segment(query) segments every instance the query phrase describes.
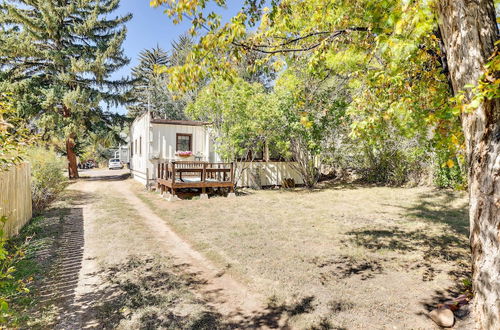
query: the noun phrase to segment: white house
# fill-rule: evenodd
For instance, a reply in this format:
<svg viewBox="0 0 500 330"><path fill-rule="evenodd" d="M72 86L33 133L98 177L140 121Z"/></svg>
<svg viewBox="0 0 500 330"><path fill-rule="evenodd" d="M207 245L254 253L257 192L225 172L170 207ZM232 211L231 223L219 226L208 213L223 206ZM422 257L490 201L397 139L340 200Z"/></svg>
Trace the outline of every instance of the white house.
<svg viewBox="0 0 500 330"><path fill-rule="evenodd" d="M194 161L221 162L220 158L215 151L215 147L210 134L210 128L207 123L198 121L157 119L152 117L148 112L135 119L131 126L129 138L130 170L133 178L145 185L156 184L158 164L166 163L172 161L190 160ZM295 162L273 161L261 159L260 161L248 162L241 161L236 164L235 171L236 185L240 187L250 187L259 188L265 186L280 186L284 179L293 179L296 184L304 184L300 174L294 167ZM187 152L192 152L190 157L180 157L178 152Z"/></svg>
<svg viewBox="0 0 500 330"><path fill-rule="evenodd" d="M135 119L130 128L129 148L130 158L130 168L132 177L138 181L146 185L153 183L156 179L156 172L157 164L177 160L194 160L214 162L220 161L214 150L210 137L209 130L207 123L197 121L157 119L152 117L149 113L146 113ZM193 154L189 157L180 157L177 153L189 151Z"/></svg>
<svg viewBox="0 0 500 330"><path fill-rule="evenodd" d="M118 148L114 149L114 158L116 158L120 160L123 164L125 164L129 163L129 152L128 141L126 145L120 145Z"/></svg>

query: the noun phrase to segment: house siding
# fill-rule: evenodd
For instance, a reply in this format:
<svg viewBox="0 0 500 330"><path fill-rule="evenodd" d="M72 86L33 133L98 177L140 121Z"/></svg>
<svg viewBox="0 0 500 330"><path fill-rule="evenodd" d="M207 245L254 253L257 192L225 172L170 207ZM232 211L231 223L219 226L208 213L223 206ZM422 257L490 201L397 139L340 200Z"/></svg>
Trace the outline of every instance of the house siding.
<svg viewBox="0 0 500 330"><path fill-rule="evenodd" d="M217 156L210 152L213 148L210 141L208 127L198 122L191 122L187 121L174 124L170 124L151 119L149 114L144 114L133 122L130 129L130 168L132 177L138 181L145 185L156 179L157 175L157 163L179 160L195 160L194 156L186 159L175 156L176 150L176 138L177 134L190 134L192 137L192 149L193 155L200 155L199 160L208 161Z"/></svg>
<svg viewBox="0 0 500 330"><path fill-rule="evenodd" d="M136 119L131 126L130 131L131 156L130 159L130 168L132 177L143 184L147 185L147 177L152 167L149 163L149 145L150 137L149 139L150 131L150 118L149 114L144 114L144 115Z"/></svg>
<svg viewBox="0 0 500 330"><path fill-rule="evenodd" d="M177 134L190 134L192 137L191 144L192 142L192 151L194 155L200 155L202 160L208 160L209 156L208 133L206 127L202 126L173 125L165 124L158 124L152 123L152 145L151 154L153 158L162 161L169 161L179 159L175 156L176 150L176 138Z"/></svg>

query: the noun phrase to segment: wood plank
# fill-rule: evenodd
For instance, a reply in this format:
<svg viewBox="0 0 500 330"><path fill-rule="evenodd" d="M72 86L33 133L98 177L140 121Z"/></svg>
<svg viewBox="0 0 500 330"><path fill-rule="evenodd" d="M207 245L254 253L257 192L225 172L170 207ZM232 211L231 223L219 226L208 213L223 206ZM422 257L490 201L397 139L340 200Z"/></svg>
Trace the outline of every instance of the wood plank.
<svg viewBox="0 0 500 330"><path fill-rule="evenodd" d="M178 189L183 188L219 188L232 187L234 183L230 182L175 182L174 184L174 188Z"/></svg>

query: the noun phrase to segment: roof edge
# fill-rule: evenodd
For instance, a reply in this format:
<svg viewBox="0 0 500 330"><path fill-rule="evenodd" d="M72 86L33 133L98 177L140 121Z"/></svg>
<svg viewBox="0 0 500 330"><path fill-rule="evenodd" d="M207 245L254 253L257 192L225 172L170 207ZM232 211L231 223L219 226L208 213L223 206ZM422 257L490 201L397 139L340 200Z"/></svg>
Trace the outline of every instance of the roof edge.
<svg viewBox="0 0 500 330"><path fill-rule="evenodd" d="M204 126L209 124L210 123L201 121L183 120L179 120L159 119L152 119L151 118L150 123L155 124L163 124L176 125L195 126Z"/></svg>

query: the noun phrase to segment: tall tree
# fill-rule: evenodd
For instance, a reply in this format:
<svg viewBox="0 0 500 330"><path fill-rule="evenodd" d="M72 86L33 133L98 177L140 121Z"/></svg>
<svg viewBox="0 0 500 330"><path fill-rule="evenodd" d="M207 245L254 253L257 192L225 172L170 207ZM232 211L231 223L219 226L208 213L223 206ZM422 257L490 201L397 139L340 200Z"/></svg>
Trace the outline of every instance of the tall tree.
<svg viewBox="0 0 500 330"><path fill-rule="evenodd" d="M143 50L139 55L139 64L132 69L132 75L134 79L133 89L131 91L131 103L128 107L128 115L134 118L149 110L155 117L177 120L181 120L186 118L185 109L187 101L191 96L188 94L181 95L170 89L168 85L168 72L165 70L156 70L160 67L167 67L183 65L193 46L193 41L188 35L182 35L177 40L172 41L170 54L159 47Z"/></svg>
<svg viewBox="0 0 500 330"><path fill-rule="evenodd" d="M170 66L179 66L185 63L187 58L192 50L194 43L193 39L188 35L182 35L176 40L172 41L171 45Z"/></svg>
<svg viewBox="0 0 500 330"><path fill-rule="evenodd" d="M64 137L68 162L69 178L78 178L77 160L75 150L79 137L86 133L86 129L101 121L107 114L101 107L102 102L113 104L124 102L121 91L129 85L128 79L116 80L110 79L111 74L129 62L123 53L122 44L126 35L125 23L131 19L132 15L109 17L119 7L119 0L16 0L3 2L0 6L0 14L1 38L4 42L0 46L0 66L2 71L0 88L13 94L19 111L31 123L37 126L44 136L58 135Z"/></svg>
<svg viewBox="0 0 500 330"><path fill-rule="evenodd" d="M459 144L461 137L446 132L450 126L443 123L461 118L469 170L471 234L471 244L473 256L473 282L475 294L475 309L479 326L484 329L500 329L500 147L499 70L498 55L487 65L499 36L493 0L438 0L434 1L368 0L351 1L347 0L273 0L269 9L265 7L267 0L248 0L240 12L226 24L221 24L220 17L205 9L209 0L153 0L152 5L168 4L167 14L179 22L187 16L192 17L193 31L210 30L200 40L188 64L172 72L171 78L188 90L195 80L208 76L229 76L234 72L233 65L246 52L260 52L274 58L292 53L291 57L309 54L309 63L312 70L322 63L345 70L352 76L378 71L375 75L393 89L391 97L399 96L400 102L392 102L389 109L394 110L394 104L410 113L420 112L436 133L448 135ZM415 86L397 73L418 57L431 57L441 68L440 75L423 61L420 71L415 72L414 78L430 82L447 76L454 93L466 102L471 102L470 106L459 108L448 107L447 94L429 84L428 95L433 98L431 103L421 105L406 101L415 90ZM258 27L250 39L247 35L248 28L258 23ZM219 49L226 49L226 58L215 55L223 53ZM227 1L213 0L220 5L225 5ZM468 84L477 86L470 91Z"/></svg>
<svg viewBox="0 0 500 330"><path fill-rule="evenodd" d="M131 95L133 100L131 104L127 107L128 111L128 116L134 118L148 111L149 107L155 115L160 113L165 102L166 90L166 80L164 75L155 71L155 67L169 64L169 54L158 46L156 48L148 49L141 51L139 55L139 64L132 69L132 76L134 79Z"/></svg>
<svg viewBox="0 0 500 330"><path fill-rule="evenodd" d="M471 224L470 239L473 261L473 280L475 296L475 310L479 325L483 329L500 329L500 99L476 94L482 92L468 87L477 85L478 81L493 82L498 97L499 82L495 80L500 78L500 69L497 52L495 61L488 71L484 69L495 50L495 44L499 39L499 33L493 0L440 0L438 4L439 24L442 34L454 92L464 91L465 103L477 100L477 104L469 111L464 112L461 117L467 152L470 206L469 213Z"/></svg>

